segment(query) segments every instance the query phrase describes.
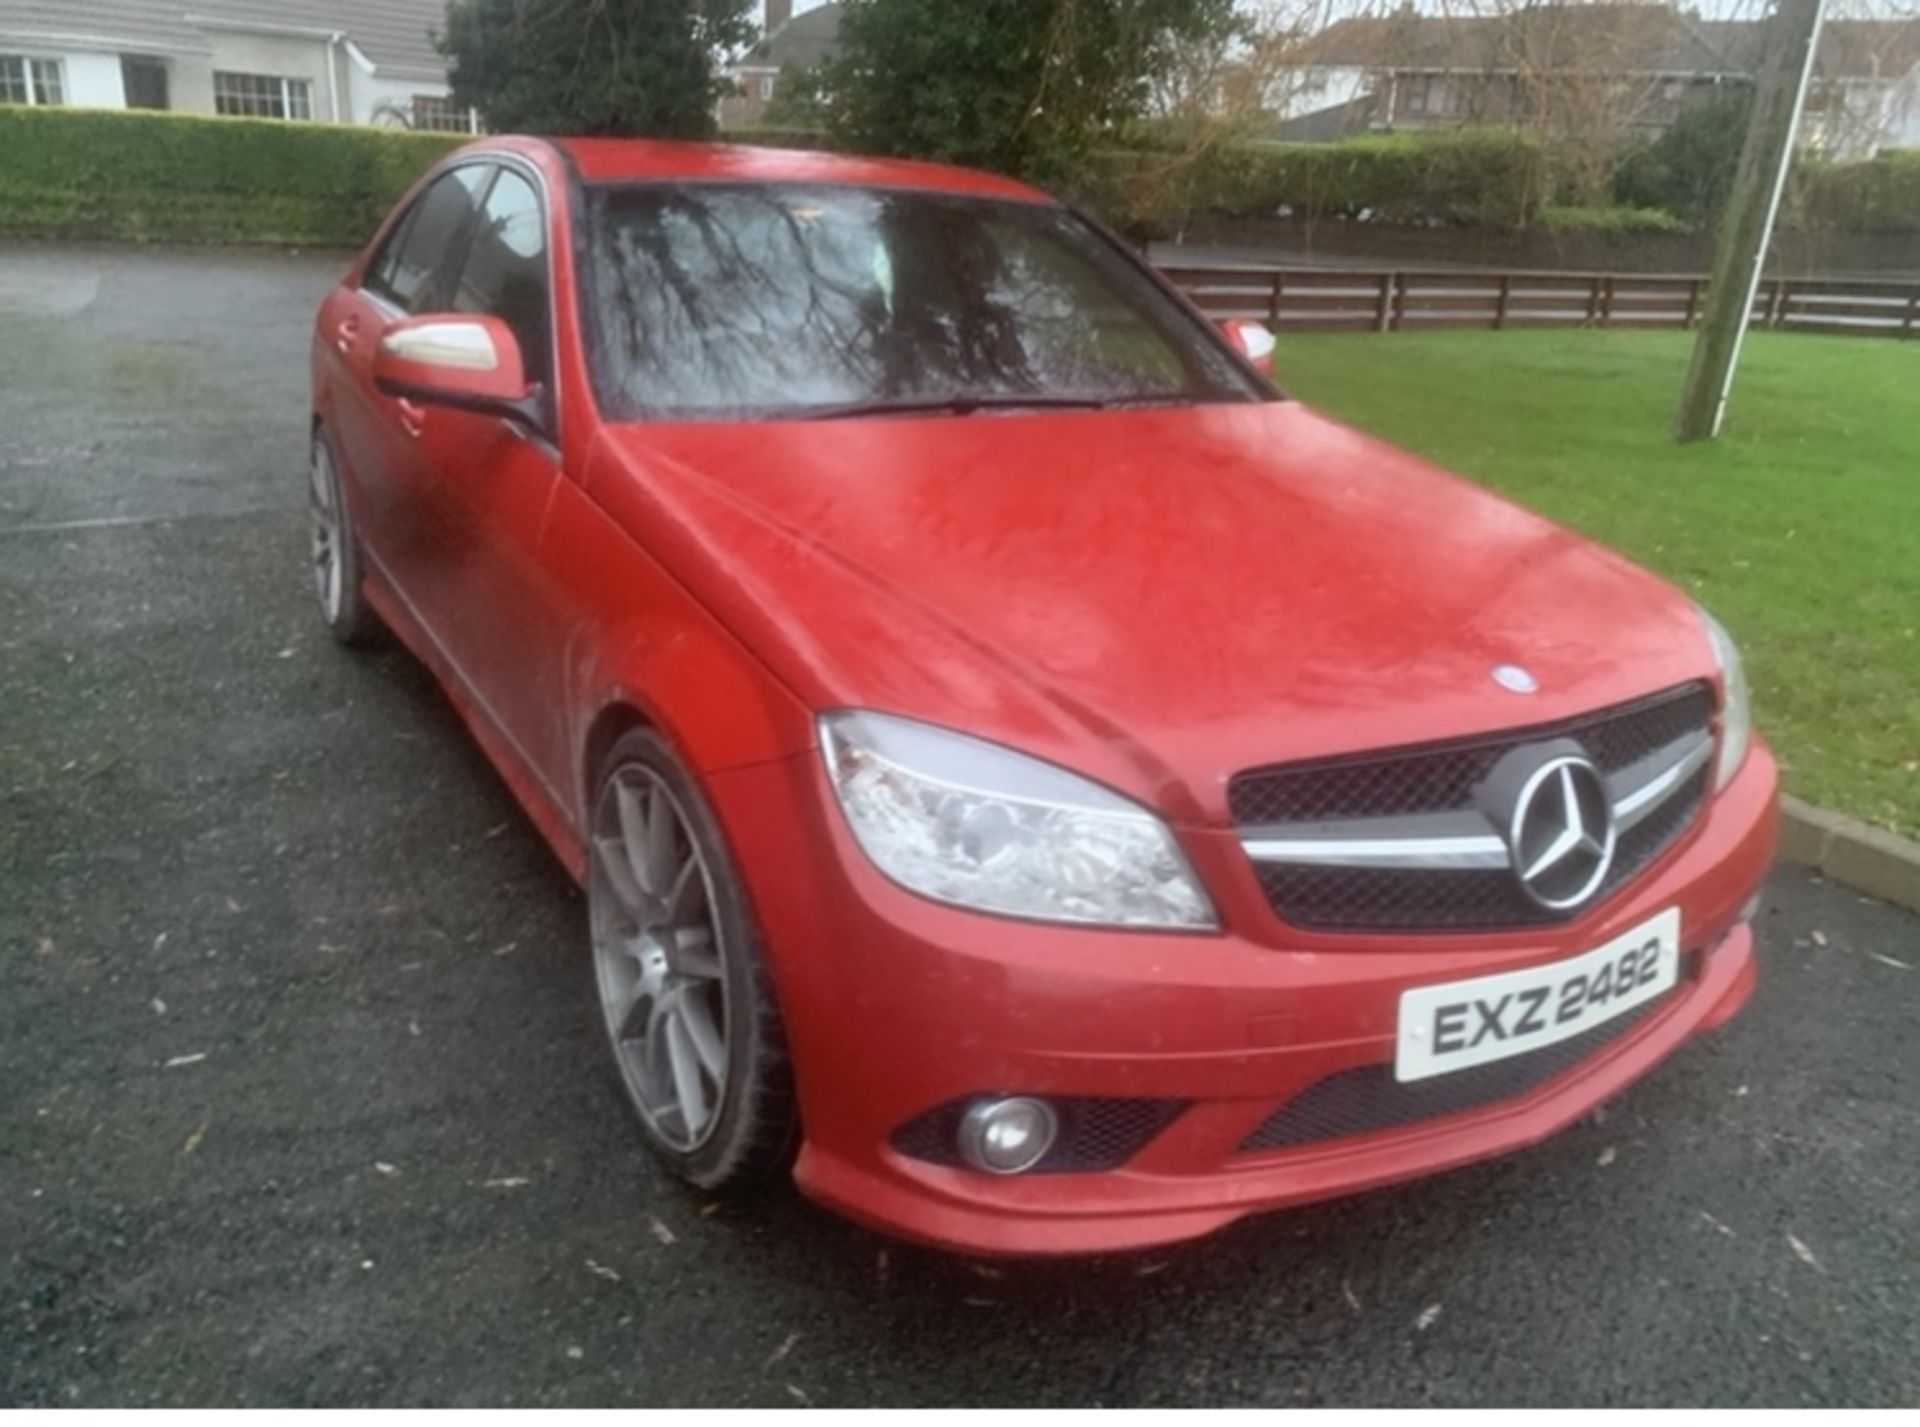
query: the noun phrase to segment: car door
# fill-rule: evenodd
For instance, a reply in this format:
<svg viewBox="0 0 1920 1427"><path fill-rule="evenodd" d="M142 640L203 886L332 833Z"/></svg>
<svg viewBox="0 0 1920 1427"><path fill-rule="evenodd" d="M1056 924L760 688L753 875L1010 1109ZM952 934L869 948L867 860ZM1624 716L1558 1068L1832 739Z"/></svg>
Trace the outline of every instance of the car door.
<svg viewBox="0 0 1920 1427"><path fill-rule="evenodd" d="M555 590L539 559L541 535L562 476L554 368L549 216L535 171L504 159L477 202L477 217L452 267L442 310L497 316L510 327L520 348L529 383L538 388L543 415L533 424L441 406L428 407L409 428L410 483L432 553L418 597L444 655L456 666L472 693L525 762L555 790L565 782L565 715Z"/></svg>
<svg viewBox="0 0 1920 1427"><path fill-rule="evenodd" d="M335 362L337 399L333 416L336 452L343 467L363 544L387 580L418 617L426 617L420 597L427 582L425 572L439 553L433 546L434 528L426 522L413 454L416 433L426 414L418 404L379 392L373 381L373 356L383 331L403 317L436 310L470 227L477 197L493 174L491 163L475 162L455 166L428 184L399 218L361 272L359 284L337 290L321 314L321 337Z"/></svg>

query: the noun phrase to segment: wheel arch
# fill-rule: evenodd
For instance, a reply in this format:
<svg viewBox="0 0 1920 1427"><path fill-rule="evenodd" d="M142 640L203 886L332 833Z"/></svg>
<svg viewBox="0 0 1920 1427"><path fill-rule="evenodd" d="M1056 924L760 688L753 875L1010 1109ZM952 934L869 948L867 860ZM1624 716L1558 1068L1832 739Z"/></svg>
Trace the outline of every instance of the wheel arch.
<svg viewBox="0 0 1920 1427"><path fill-rule="evenodd" d="M658 724L624 693L614 696L593 715L583 736L576 773L584 801L592 798L602 766L615 744L630 731L643 728L658 730ZM583 820L587 810L583 807Z"/></svg>

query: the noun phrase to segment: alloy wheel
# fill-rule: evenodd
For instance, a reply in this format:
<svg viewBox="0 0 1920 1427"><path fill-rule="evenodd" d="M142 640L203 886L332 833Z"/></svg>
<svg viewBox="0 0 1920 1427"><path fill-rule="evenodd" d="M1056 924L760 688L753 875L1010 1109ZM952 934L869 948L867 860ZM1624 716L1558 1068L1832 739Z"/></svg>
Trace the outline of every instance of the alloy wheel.
<svg viewBox="0 0 1920 1427"><path fill-rule="evenodd" d="M663 779L646 765L631 763L617 768L602 786L593 814L589 893L596 976L608 1034L628 1092L649 1129L669 1148L685 1154L705 1144L718 1123L728 1083L729 1027L724 938L715 912L711 873L679 803Z"/></svg>

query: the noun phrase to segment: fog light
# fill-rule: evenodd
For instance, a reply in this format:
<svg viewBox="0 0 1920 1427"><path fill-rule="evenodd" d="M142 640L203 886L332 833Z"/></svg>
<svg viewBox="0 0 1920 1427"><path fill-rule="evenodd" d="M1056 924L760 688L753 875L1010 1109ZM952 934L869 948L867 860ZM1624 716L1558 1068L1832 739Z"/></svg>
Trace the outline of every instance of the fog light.
<svg viewBox="0 0 1920 1427"><path fill-rule="evenodd" d="M958 1148L962 1159L971 1167L995 1174L1012 1175L1031 1169L1042 1160L1054 1144L1058 1131L1058 1119L1053 1109L1043 1101L1029 1097L979 1101L966 1111L958 1130Z"/></svg>

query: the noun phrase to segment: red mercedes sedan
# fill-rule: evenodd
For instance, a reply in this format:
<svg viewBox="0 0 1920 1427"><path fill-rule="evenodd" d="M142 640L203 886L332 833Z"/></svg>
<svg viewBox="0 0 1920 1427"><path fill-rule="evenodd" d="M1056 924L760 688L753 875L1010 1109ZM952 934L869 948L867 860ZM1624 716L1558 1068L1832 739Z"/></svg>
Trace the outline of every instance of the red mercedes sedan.
<svg viewBox="0 0 1920 1427"><path fill-rule="evenodd" d="M1776 766L1750 725L1740 661L1723 630L1683 594L1589 541L1281 396L1263 373L1261 329L1218 330L1113 237L1046 195L1005 178L934 165L695 145L492 138L457 151L421 180L320 308L312 351L312 571L326 623L347 644L388 629L432 669L545 838L588 892L593 987L618 1075L646 1140L681 1177L710 1192L789 1172L816 1200L888 1231L977 1252L1119 1249L1199 1235L1247 1214L1418 1176L1540 1140L1739 1009L1755 981L1751 918L1775 842Z"/></svg>

